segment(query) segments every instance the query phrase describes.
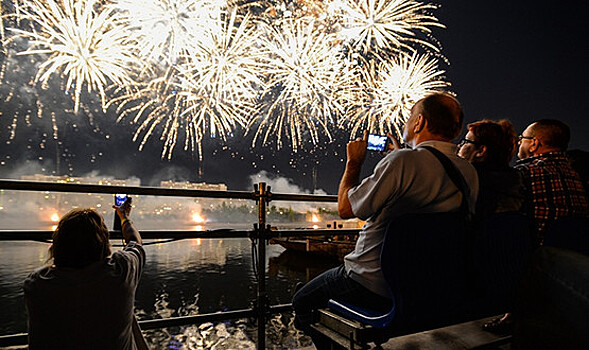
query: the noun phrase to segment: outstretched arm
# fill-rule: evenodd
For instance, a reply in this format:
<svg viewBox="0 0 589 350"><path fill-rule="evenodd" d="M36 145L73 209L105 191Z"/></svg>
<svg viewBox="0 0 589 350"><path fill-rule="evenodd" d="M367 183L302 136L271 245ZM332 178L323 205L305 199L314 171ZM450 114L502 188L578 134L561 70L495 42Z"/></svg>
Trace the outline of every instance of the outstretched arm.
<svg viewBox="0 0 589 350"><path fill-rule="evenodd" d="M132 198L128 196L128 199L120 206L112 206L115 210L121 221L123 239L125 240L125 243L129 243L130 241L134 241L141 245L142 245L142 240L140 235L138 231L135 227L132 221L128 218L130 214L131 208Z"/></svg>

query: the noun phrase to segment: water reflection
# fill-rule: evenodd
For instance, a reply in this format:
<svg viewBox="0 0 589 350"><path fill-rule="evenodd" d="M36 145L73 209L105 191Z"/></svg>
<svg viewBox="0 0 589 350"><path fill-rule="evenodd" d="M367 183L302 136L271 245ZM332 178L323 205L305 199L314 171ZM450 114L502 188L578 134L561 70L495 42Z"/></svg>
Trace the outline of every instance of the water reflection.
<svg viewBox="0 0 589 350"><path fill-rule="evenodd" d="M249 308L256 295L256 277L253 271L251 243L249 239L194 239L163 243L159 241L146 242L147 262L136 296L136 311L139 319L152 319L192 315ZM48 257L48 244L36 242L0 242L0 310L0 335L26 332L26 318L22 290L22 281L31 271L44 265ZM256 334L255 320L244 319L225 322L146 331L146 337L155 349L244 349L255 348ZM306 281L338 262L284 251L282 247L275 245L267 245L266 250L268 273L266 283L270 305L291 302L292 291L297 282ZM309 346L310 340L292 327L292 314L273 315L267 325L267 343L269 348L281 349Z"/></svg>

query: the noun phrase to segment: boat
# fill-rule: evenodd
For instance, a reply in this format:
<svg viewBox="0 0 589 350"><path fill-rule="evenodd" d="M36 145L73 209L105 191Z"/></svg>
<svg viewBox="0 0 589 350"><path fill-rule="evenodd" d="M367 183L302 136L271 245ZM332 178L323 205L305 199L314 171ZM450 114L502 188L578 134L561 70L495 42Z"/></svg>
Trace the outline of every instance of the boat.
<svg viewBox="0 0 589 350"><path fill-rule="evenodd" d="M348 235L343 235L341 236L326 237L322 236L312 236L304 238L292 237L279 237L270 239L270 244L279 244L287 250L331 257L341 260L354 249L356 240L354 236Z"/></svg>

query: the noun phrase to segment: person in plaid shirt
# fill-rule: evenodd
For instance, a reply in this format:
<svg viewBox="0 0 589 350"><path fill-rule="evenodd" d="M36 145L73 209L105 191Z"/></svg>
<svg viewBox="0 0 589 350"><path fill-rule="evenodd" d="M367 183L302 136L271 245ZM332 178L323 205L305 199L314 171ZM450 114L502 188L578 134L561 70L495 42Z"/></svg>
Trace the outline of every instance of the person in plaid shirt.
<svg viewBox="0 0 589 350"><path fill-rule="evenodd" d="M515 166L522 176L526 198L525 205L527 213L533 218L533 228L536 233L539 245L543 243L544 234L548 225L556 219L563 217L589 215L589 210L587 196L579 176L571 166L566 154L567 149L570 138L570 128L564 123L558 120L550 119L543 119L533 123L527 127L519 137L518 161Z"/></svg>

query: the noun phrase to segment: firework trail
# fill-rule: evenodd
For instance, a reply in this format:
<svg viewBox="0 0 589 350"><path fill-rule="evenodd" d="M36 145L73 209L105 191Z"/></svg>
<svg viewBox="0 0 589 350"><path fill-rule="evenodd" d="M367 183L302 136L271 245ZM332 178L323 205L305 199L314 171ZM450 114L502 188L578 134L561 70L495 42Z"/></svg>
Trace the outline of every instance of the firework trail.
<svg viewBox="0 0 589 350"><path fill-rule="evenodd" d="M431 27L444 27L437 19L428 12L438 7L432 4L427 4L412 0L333 0L329 5L328 12L337 22L341 27L339 34L344 39L356 50L364 53L373 52L378 53L383 50L392 50L393 52L408 51L414 52L415 50L410 43L419 44L437 52L439 48L427 40L418 38L417 33L431 34Z"/></svg>
<svg viewBox="0 0 589 350"><path fill-rule="evenodd" d="M29 30L10 28L17 35L29 39L30 46L28 50L18 53L24 55L39 55L46 54L50 56L40 65L35 79L46 85L53 74L67 75L66 89L74 89L74 112L79 111L80 97L83 86L86 85L88 92L96 91L100 94L102 105L106 105L105 87L111 82L121 85L129 83L128 70L134 59L125 48L127 37L117 28L113 11L98 11L100 0L65 0L61 1L49 0L45 1L33 0L28 2L28 7L21 10L25 19L30 21L31 26Z"/></svg>
<svg viewBox="0 0 589 350"><path fill-rule="evenodd" d="M330 140L336 127L349 128L353 136L365 127L378 132L399 131L413 103L427 93L449 86L443 80L434 57L416 53L422 50L439 55L439 46L431 40L431 29L444 26L430 13L437 6L413 0L298 0L287 2L276 0L245 1L231 0L13 0L13 13L1 15L15 18L3 39L4 46L17 38L28 39L29 47L20 51L20 55L36 55L43 60L36 73L35 82L47 88L50 79L61 78L65 92L73 95L75 113L81 106L83 88L99 94L103 110L115 105L119 120L126 119L137 126L133 139L140 142L140 151L156 134L163 143L162 158L170 159L184 133L184 150L198 153L202 160L202 140L207 136L224 140L240 128L253 135L252 144L275 142L280 149L286 141L295 152L308 142L318 145L323 136Z"/></svg>
<svg viewBox="0 0 589 350"><path fill-rule="evenodd" d="M220 10L220 4L196 0L116 0L107 6L119 15L120 26L127 36L132 48L137 56L144 60L149 64L175 64L180 55L186 54L187 50L203 35L211 21L209 13L214 14Z"/></svg>
<svg viewBox="0 0 589 350"><path fill-rule="evenodd" d="M266 104L259 115L248 123L248 128L257 127L253 141L254 145L260 137L264 145L271 137L276 139L278 149L282 146L282 139L284 135L290 139L292 150L296 152L308 134L314 144L318 144L320 131L331 139L330 128L334 121L334 116L344 111L343 101L337 98L339 92L349 81L344 68L344 57L335 36L318 29L312 19L294 21L290 19L281 22L278 26L272 27L262 41L263 48L270 53L265 59L263 72L269 79L261 100Z"/></svg>
<svg viewBox="0 0 589 350"><path fill-rule="evenodd" d="M431 93L449 87L449 83L443 80L444 71L438 70L436 59L431 56L415 54L411 55L403 55L393 61L369 62L364 62L357 71L359 84L354 91L355 96L350 100L356 103L351 106L348 118L342 119L340 125L349 127L352 138L361 133L366 129L374 133L385 134L389 132L402 136L401 128L408 118L412 106L420 99Z"/></svg>

